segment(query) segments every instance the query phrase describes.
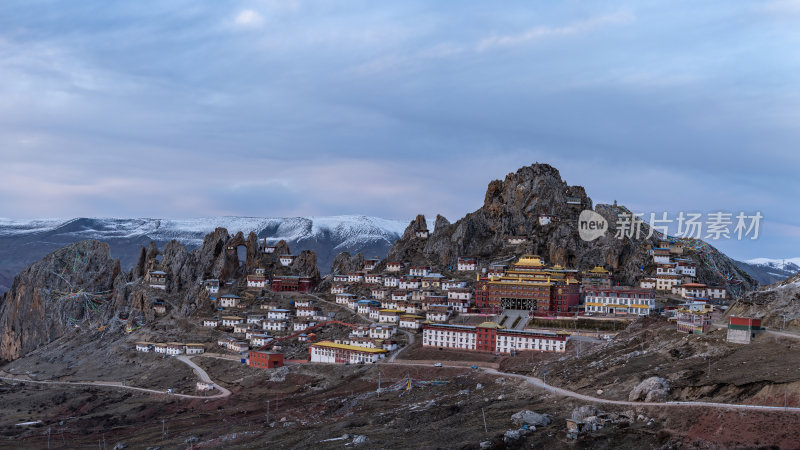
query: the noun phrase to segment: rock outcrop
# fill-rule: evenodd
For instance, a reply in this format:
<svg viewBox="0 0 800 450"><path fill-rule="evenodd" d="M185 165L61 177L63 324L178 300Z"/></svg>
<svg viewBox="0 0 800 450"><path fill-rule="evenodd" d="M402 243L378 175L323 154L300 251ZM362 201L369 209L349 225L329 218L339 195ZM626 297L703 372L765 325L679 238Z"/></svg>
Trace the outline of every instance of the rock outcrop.
<svg viewBox="0 0 800 450"><path fill-rule="evenodd" d="M452 267L459 256L474 256L496 262L507 261L526 253L539 255L551 264L583 270L600 265L612 270L617 283L631 285L649 268L653 268L649 250L660 244L655 236L646 237L648 228L643 226L644 233L635 239L629 237L617 238L617 223L625 208L603 204L595 206L583 187L569 185L561 179L558 170L546 164L534 164L507 175L504 180L495 180L489 183L482 207L452 224L443 217L437 216L435 228L428 238L417 237L416 231L428 228L424 216L419 216L409 224L401 239L396 242L388 254L387 260ZM578 229L578 219L581 212L590 209L603 216L608 224L608 232L591 242L581 239ZM712 249L712 256L716 256L722 271L744 280L743 286L747 289L754 287L755 282L737 269L724 255ZM723 275L707 268L700 256L689 252L688 256L698 260L699 281L713 284L724 284L728 281ZM513 246L506 241L509 236L526 236L527 242Z"/></svg>
<svg viewBox="0 0 800 450"><path fill-rule="evenodd" d="M361 253L351 254L348 252L342 252L335 257L331 267L330 274L345 274L361 270L364 264L364 257Z"/></svg>
<svg viewBox="0 0 800 450"><path fill-rule="evenodd" d="M107 244L96 241L82 241L54 252L25 269L15 277L10 290L0 299L0 360L13 360L68 333L77 322L86 320L95 325L103 322L102 313L95 310L114 295L115 279L121 274L119 261L111 258Z"/></svg>
<svg viewBox="0 0 800 450"><path fill-rule="evenodd" d="M514 424L518 426L528 425L531 426L545 426L551 423L552 421L551 417L547 414L541 414L528 410L522 410L512 415L511 419Z"/></svg>
<svg viewBox="0 0 800 450"><path fill-rule="evenodd" d="M651 377L644 380L631 390L629 394L628 401L638 401L642 400L646 402L662 402L666 400L670 389L669 383L665 379L658 377Z"/></svg>
<svg viewBox="0 0 800 450"><path fill-rule="evenodd" d="M165 305L167 313L176 318L189 317L196 311L213 311L213 305L201 283L204 279L217 278L223 282L234 281L232 290L244 284L244 278L258 268L264 268L268 275L293 275L310 276L317 282L321 278L314 251L302 251L290 267L283 267L277 260L278 254L289 254L289 246L283 240L277 245L282 253L269 254L259 251L258 240L253 233L246 237L241 232L231 237L224 228L218 228L206 236L201 246L190 252L177 241L168 242L160 251L153 242L141 249L136 265L128 272L121 272L119 260L110 258L108 245L97 241L81 241L54 252L24 270L14 279L11 289L0 298L0 360L13 360L74 330L91 330L101 328L108 331L115 331L136 320L147 324L155 318L153 304L157 301ZM151 287L150 275L153 270L166 272L166 285L164 290Z"/></svg>

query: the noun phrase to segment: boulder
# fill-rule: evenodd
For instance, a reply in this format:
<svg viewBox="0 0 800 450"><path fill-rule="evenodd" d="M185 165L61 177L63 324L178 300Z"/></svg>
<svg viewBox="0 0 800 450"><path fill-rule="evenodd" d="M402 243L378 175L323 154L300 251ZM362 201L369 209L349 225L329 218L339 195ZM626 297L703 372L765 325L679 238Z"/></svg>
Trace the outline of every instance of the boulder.
<svg viewBox="0 0 800 450"><path fill-rule="evenodd" d="M591 405L583 405L572 410L571 417L573 420L582 421L591 416L597 416L601 412L595 407Z"/></svg>
<svg viewBox="0 0 800 450"><path fill-rule="evenodd" d="M504 434L504 440L507 444L508 443L519 440L521 437L520 431L516 430L507 430Z"/></svg>
<svg viewBox="0 0 800 450"><path fill-rule="evenodd" d="M523 410L512 415L511 418L512 422L516 425L521 426L526 424L530 426L545 426L553 422L549 415L536 413L529 410Z"/></svg>
<svg viewBox="0 0 800 450"><path fill-rule="evenodd" d="M628 399L630 401L660 402L666 400L670 389L669 383L665 379L658 377L651 377L644 380L631 390Z"/></svg>

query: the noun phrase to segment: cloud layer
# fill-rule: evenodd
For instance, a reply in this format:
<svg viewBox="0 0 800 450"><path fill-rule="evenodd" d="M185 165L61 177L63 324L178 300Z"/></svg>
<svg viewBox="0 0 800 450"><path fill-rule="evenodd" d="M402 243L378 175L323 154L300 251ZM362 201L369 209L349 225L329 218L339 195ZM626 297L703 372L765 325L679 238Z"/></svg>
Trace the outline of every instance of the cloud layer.
<svg viewBox="0 0 800 450"><path fill-rule="evenodd" d="M727 242L719 246L741 258L800 255L796 209L800 104L798 88L800 30L795 25L797 3L606 2L553 4L462 2L457 6L416 2L243 1L210 3L145 1L113 5L93 0L68 5L10 0L0 4L0 148L4 171L0 181L0 215L10 217L133 216L192 217L224 214L265 216L360 213L406 219L419 212L442 213L453 220L480 206L487 182L535 161L555 164L570 183L584 185L596 202L618 200L639 211L762 211L766 221L758 242Z"/></svg>

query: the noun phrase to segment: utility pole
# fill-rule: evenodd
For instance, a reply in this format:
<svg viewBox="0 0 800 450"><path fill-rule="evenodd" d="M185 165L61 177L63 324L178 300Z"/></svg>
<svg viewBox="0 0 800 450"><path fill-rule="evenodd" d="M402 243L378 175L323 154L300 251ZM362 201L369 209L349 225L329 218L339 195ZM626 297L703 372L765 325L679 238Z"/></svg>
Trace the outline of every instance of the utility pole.
<svg viewBox="0 0 800 450"><path fill-rule="evenodd" d="M708 363L707 375L707 379L710 379L710 358L706 358Z"/></svg>
<svg viewBox="0 0 800 450"><path fill-rule="evenodd" d="M267 420L268 425L270 420L270 418L269 420L270 410L270 402L271 401L267 400L267 416L266 414Z"/></svg>
<svg viewBox="0 0 800 450"><path fill-rule="evenodd" d="M47 447L49 450L50 446L50 437L51 429L52 428L48 427L48 434Z"/></svg>
<svg viewBox="0 0 800 450"><path fill-rule="evenodd" d="M486 423L485 414L484 408L482 406L482 413L484 425L485 431L485 433L488 433L488 428Z"/></svg>

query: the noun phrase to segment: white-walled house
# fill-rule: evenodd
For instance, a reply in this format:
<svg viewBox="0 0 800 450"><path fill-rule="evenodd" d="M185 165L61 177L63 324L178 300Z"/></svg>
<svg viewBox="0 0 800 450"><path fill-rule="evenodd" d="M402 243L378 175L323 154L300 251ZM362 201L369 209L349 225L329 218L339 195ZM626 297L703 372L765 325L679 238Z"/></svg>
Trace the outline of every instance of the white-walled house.
<svg viewBox="0 0 800 450"><path fill-rule="evenodd" d="M399 283L399 278L398 278L394 276L387 276L383 278L384 287L398 287Z"/></svg>
<svg viewBox="0 0 800 450"><path fill-rule="evenodd" d="M423 277L428 275L431 271L431 267L429 266L411 266L409 270L409 274L410 276L414 276Z"/></svg>
<svg viewBox="0 0 800 450"><path fill-rule="evenodd" d="M222 319L222 325L226 327L232 327L236 325L244 322L244 319L240 317L236 316L223 316Z"/></svg>
<svg viewBox="0 0 800 450"><path fill-rule="evenodd" d="M234 308L238 306L240 301L241 300L239 296L232 294L226 294L221 296L219 300L219 305L224 308Z"/></svg>
<svg viewBox="0 0 800 450"><path fill-rule="evenodd" d="M203 322L203 327L215 328L219 325L220 321L216 319L204 319Z"/></svg>
<svg viewBox="0 0 800 450"><path fill-rule="evenodd" d="M287 266L291 265L296 257L297 256L291 255L281 255L279 258L279 262L280 262L282 266Z"/></svg>
<svg viewBox="0 0 800 450"><path fill-rule="evenodd" d="M331 286L331 288L330 292L333 294L338 294L345 293L346 289L345 285L339 284L335 284Z"/></svg>
<svg viewBox="0 0 800 450"><path fill-rule="evenodd" d="M385 298L386 292L385 290L378 288L373 288L371 291L371 296L377 300L381 300Z"/></svg>
<svg viewBox="0 0 800 450"><path fill-rule="evenodd" d="M336 294L335 298L335 302L336 304L345 305L349 304L350 300L354 298L355 296L354 294L344 293L339 293L341 294Z"/></svg>
<svg viewBox="0 0 800 450"><path fill-rule="evenodd" d="M475 271L477 268L477 259L473 257L459 257L457 261L457 271Z"/></svg>
<svg viewBox="0 0 800 450"><path fill-rule="evenodd" d="M288 323L284 320L275 320L277 319L269 320L269 319L263 322L263 329L268 331L277 332L284 332L288 330Z"/></svg>
<svg viewBox="0 0 800 450"><path fill-rule="evenodd" d="M348 282L351 283L358 283L362 282L364 278L362 273L358 272L348 273Z"/></svg>
<svg viewBox="0 0 800 450"><path fill-rule="evenodd" d="M403 263L397 262L387 262L386 267L386 271L389 272L400 272L403 268Z"/></svg>
<svg viewBox="0 0 800 450"><path fill-rule="evenodd" d="M291 311L284 309L272 309L267 312L267 320L288 320L290 317Z"/></svg>
<svg viewBox="0 0 800 450"><path fill-rule="evenodd" d="M220 285L220 281L217 279L208 279L203 281L203 286L206 290L207 292L211 294L215 294L219 292Z"/></svg>

